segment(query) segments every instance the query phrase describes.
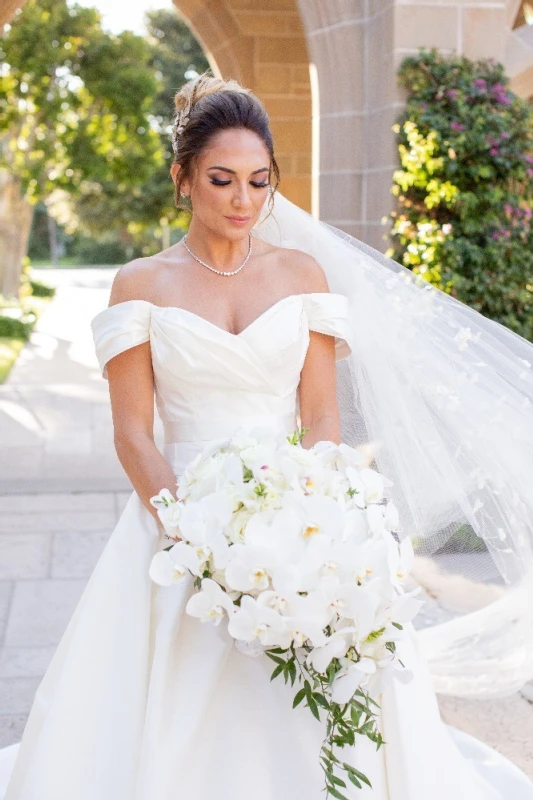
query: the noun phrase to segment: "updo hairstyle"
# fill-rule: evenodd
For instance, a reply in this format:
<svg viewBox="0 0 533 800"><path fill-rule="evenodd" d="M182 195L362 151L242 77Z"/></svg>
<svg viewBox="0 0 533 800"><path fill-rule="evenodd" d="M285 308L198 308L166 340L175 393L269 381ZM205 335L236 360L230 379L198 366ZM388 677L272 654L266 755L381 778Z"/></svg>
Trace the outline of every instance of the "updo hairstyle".
<svg viewBox="0 0 533 800"><path fill-rule="evenodd" d="M177 208L184 207L181 197L181 185L184 180L191 177L194 161L213 136L220 131L230 129L245 129L256 133L264 143L270 156L270 168L275 180L273 190L277 188L280 178L279 168L274 156L273 142L268 115L261 101L249 90L243 87L235 80L222 80L205 73L186 83L175 95L176 114L172 130L173 163L177 163L181 166L175 185L175 200ZM273 191L270 196L270 202L273 202Z"/></svg>

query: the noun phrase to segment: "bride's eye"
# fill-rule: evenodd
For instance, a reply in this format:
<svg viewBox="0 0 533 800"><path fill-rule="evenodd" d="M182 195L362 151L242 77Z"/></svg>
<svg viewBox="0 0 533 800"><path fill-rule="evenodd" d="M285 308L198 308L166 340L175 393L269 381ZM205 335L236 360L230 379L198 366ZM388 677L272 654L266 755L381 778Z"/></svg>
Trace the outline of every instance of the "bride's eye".
<svg viewBox="0 0 533 800"><path fill-rule="evenodd" d="M251 181L251 185L252 185L257 188L265 188L268 186L268 182L262 182L258 183L258 182Z"/></svg>
<svg viewBox="0 0 533 800"><path fill-rule="evenodd" d="M232 182L229 180L225 181L214 178L212 178L210 182L214 185L221 186L226 186L230 184Z"/></svg>

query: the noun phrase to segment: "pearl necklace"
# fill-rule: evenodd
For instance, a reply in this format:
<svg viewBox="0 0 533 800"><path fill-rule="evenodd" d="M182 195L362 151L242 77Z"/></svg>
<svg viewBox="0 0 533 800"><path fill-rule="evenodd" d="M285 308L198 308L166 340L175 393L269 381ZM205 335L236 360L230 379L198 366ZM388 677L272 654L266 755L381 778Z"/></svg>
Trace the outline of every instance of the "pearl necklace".
<svg viewBox="0 0 533 800"><path fill-rule="evenodd" d="M182 242L189 253L195 260L205 267L219 275L228 277L236 274L242 270L247 263L252 253L252 237L249 233L249 246L247 256L241 265L236 269L232 271L224 271L214 268L200 259L200 258L191 251L186 242L186 236L182 237Z"/></svg>

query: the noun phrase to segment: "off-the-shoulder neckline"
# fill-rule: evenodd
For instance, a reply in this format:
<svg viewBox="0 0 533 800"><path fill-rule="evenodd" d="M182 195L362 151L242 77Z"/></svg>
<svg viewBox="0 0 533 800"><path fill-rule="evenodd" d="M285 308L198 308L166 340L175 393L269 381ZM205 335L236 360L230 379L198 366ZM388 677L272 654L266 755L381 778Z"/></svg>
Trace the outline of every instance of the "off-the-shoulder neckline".
<svg viewBox="0 0 533 800"><path fill-rule="evenodd" d="M310 292L308 293L291 294L279 299L269 306L240 331L236 333L234 333L214 323L201 315L179 306L160 306L144 299L134 299L122 301L107 307L100 312L93 318L93 322L99 317L116 308L130 304L144 304L149 306L153 309L164 311L170 310L180 312L201 321L211 327L216 329L226 335L237 338L244 334L267 315L277 308L283 303L292 299L302 299L305 297L319 296L338 297L348 300L347 296L339 293L329 292Z"/></svg>

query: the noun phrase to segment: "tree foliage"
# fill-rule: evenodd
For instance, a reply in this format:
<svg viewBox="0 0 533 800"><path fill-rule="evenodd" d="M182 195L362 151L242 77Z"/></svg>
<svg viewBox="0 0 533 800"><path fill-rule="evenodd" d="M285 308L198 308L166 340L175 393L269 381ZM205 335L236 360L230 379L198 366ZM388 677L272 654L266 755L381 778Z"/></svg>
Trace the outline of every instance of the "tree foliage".
<svg viewBox="0 0 533 800"><path fill-rule="evenodd" d="M149 64L152 51L143 38L127 32L115 37L102 31L98 12L94 9L67 5L66 0L30 0L16 16L1 45L3 62L0 82L0 117L5 133L2 137L3 165L21 180L25 196L34 203L60 188L75 195L97 193L111 184L125 199L132 187L148 177L155 164L163 159L158 133L150 126L149 113L159 87L154 71Z"/></svg>
<svg viewBox="0 0 533 800"><path fill-rule="evenodd" d="M492 60L474 62L464 57L444 57L436 51L423 51L417 55L406 58L399 69L399 82L409 92L405 110L396 127L401 166L394 174L393 192L398 198L398 209L393 213L392 248L388 254L448 293L527 338L533 339L533 112L529 104L511 92L502 66Z"/></svg>

